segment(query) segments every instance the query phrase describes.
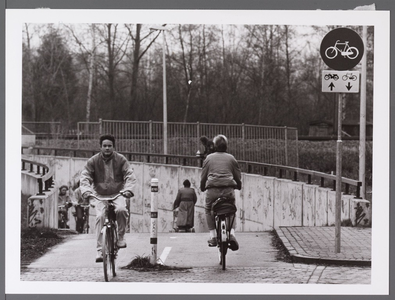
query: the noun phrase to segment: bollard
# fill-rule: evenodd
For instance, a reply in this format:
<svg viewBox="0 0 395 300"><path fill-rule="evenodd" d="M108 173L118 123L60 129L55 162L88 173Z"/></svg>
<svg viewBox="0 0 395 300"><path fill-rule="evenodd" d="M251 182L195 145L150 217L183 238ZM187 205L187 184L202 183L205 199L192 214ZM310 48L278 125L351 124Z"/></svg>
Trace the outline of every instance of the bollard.
<svg viewBox="0 0 395 300"><path fill-rule="evenodd" d="M156 178L152 178L151 181L151 218L150 237L151 251L151 255L150 260L151 264L156 264L157 258L157 229L158 221L157 223L158 215L157 208L158 186L158 179Z"/></svg>

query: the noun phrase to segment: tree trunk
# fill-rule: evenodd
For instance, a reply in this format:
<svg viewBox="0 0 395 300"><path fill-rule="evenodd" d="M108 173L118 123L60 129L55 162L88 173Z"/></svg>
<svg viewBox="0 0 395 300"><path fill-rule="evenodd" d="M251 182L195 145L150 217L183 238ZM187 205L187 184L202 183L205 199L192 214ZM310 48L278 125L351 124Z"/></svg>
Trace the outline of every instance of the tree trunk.
<svg viewBox="0 0 395 300"><path fill-rule="evenodd" d="M141 40L141 24L137 24L136 27L136 35L134 40L135 42L133 53L132 71L131 78L131 93L130 114L134 120L138 120L138 108L137 110L138 102L138 78L140 58Z"/></svg>
<svg viewBox="0 0 395 300"><path fill-rule="evenodd" d="M90 122L91 104L92 93L93 79L95 61L95 49L96 45L95 40L95 26L96 25L92 24L92 48L90 60L89 74L88 93L87 97L86 114L86 122Z"/></svg>

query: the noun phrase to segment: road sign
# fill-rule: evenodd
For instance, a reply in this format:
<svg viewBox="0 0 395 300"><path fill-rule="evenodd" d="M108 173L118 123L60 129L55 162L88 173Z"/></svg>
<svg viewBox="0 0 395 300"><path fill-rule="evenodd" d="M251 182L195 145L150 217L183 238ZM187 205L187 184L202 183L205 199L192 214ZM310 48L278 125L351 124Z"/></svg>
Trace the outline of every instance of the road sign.
<svg viewBox="0 0 395 300"><path fill-rule="evenodd" d="M359 93L359 81L360 75L359 71L342 71L322 70L322 92L339 93Z"/></svg>
<svg viewBox="0 0 395 300"><path fill-rule="evenodd" d="M321 43L320 49L320 53L322 58L324 62L329 68L342 71L345 70L349 70L355 67L359 63L363 56L364 50L364 45L362 40L360 36L354 31L348 28L338 28L329 32L323 39Z"/></svg>

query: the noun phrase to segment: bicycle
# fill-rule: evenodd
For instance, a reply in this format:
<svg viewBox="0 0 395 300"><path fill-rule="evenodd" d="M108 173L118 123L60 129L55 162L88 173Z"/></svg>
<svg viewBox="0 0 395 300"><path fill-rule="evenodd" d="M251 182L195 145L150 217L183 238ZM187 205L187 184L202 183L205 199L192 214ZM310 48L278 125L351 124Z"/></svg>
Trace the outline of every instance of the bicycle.
<svg viewBox="0 0 395 300"><path fill-rule="evenodd" d="M329 47L325 50L325 54L328 59L334 59L338 54L339 53L344 57L346 57L350 59L356 59L359 54L359 50L355 47L349 46L349 42L345 41L344 43L340 43L340 40L337 40L334 46ZM344 45L344 48L342 49L339 48L338 45Z"/></svg>
<svg viewBox="0 0 395 300"><path fill-rule="evenodd" d="M100 198L92 194L88 196L97 200L106 203L106 207L104 211L104 225L102 229L102 247L103 263L104 277L106 282L110 281L109 280L109 273L114 277L116 276L115 259L116 260L119 248L117 247L118 235L115 208L114 201L119 197L124 195L121 191L120 193L112 197L108 198Z"/></svg>
<svg viewBox="0 0 395 300"><path fill-rule="evenodd" d="M68 209L71 205L72 204L67 202L65 205L58 205L58 228L63 229L68 229L69 227L67 224L68 218L67 213L68 215Z"/></svg>
<svg viewBox="0 0 395 300"><path fill-rule="evenodd" d="M89 225L89 209L91 205L88 205L78 204L75 206L76 212L75 213L76 229L78 233L88 234L90 226ZM77 210L81 209L82 211L82 216L79 217L80 214L77 211Z"/></svg>
<svg viewBox="0 0 395 300"><path fill-rule="evenodd" d="M331 75L333 74L325 74L324 78L325 80L334 79L335 81L339 79L339 76L336 74Z"/></svg>
<svg viewBox="0 0 395 300"><path fill-rule="evenodd" d="M226 269L226 256L228 248L230 248L230 231L233 225L234 220L237 209L234 203L230 199L223 197L219 197L212 205L212 213L215 217L215 221L217 234L217 243L219 259L219 263L222 267L222 271Z"/></svg>
<svg viewBox="0 0 395 300"><path fill-rule="evenodd" d="M345 81L347 81L349 79L355 81L357 80L357 76L351 73L347 73L347 74L342 76L342 80Z"/></svg>
<svg viewBox="0 0 395 300"><path fill-rule="evenodd" d="M58 228L62 229L67 228L67 215L66 217L67 211L65 205L58 205Z"/></svg>

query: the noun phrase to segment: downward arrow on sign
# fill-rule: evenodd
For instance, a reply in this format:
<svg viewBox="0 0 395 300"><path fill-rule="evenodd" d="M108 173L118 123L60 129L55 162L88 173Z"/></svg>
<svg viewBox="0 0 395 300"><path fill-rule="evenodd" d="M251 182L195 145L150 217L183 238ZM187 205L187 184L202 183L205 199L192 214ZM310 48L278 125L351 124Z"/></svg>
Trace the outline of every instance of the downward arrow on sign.
<svg viewBox="0 0 395 300"><path fill-rule="evenodd" d="M347 86L346 84L346 88L349 90L353 87L349 84L351 83L349 81Z"/></svg>

